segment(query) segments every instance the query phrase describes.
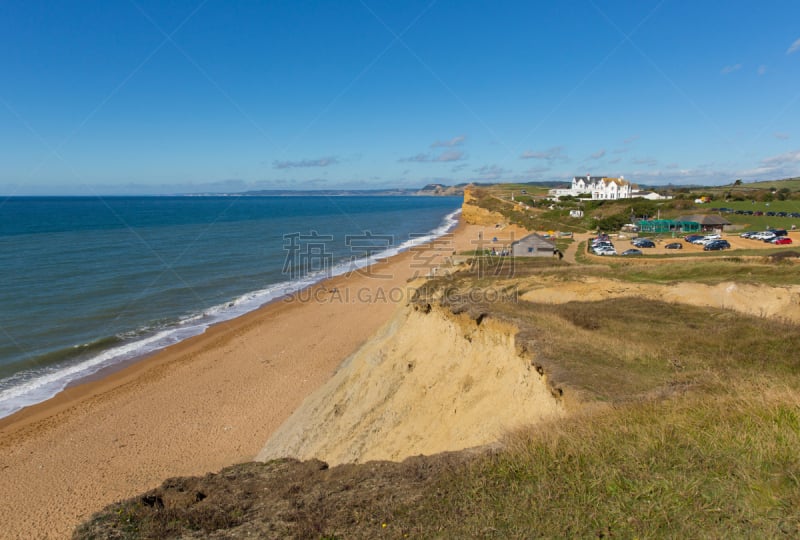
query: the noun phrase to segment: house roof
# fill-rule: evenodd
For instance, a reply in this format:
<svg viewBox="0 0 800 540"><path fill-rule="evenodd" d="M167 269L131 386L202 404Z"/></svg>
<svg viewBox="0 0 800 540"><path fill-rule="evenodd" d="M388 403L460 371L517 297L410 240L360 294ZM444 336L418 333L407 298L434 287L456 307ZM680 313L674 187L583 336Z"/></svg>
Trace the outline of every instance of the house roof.
<svg viewBox="0 0 800 540"><path fill-rule="evenodd" d="M617 178L605 177L601 180L606 183L614 183L620 186L628 185L630 183L620 178Z"/></svg>
<svg viewBox="0 0 800 540"><path fill-rule="evenodd" d="M519 240L512 242L512 246L517 244L534 245L532 246L555 248L555 243L547 239L536 233L533 233L524 237Z"/></svg>
<svg viewBox="0 0 800 540"><path fill-rule="evenodd" d="M709 226L720 225L720 226L731 225L731 222L720 216L712 214L697 214L693 215L681 216L676 221L693 221L705 226Z"/></svg>

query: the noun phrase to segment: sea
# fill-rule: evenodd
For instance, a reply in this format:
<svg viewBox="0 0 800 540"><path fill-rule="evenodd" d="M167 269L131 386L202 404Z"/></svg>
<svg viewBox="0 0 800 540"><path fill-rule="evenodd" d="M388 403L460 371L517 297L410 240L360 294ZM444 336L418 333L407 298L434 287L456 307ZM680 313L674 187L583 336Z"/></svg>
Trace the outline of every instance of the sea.
<svg viewBox="0 0 800 540"><path fill-rule="evenodd" d="M0 200L0 418L52 397L66 387L203 332L213 324L232 319L334 275L340 275L448 233L457 223L461 197L373 196L182 196L174 197L14 197Z"/></svg>

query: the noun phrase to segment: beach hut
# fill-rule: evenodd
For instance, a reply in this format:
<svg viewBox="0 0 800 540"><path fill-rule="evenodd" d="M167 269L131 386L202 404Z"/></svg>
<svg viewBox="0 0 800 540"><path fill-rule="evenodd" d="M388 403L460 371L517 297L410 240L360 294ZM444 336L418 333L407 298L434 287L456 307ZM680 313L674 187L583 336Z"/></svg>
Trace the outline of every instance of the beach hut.
<svg viewBox="0 0 800 540"><path fill-rule="evenodd" d="M513 256L520 257L534 257L545 256L552 257L556 251L555 243L535 233L533 233L511 244L511 252Z"/></svg>

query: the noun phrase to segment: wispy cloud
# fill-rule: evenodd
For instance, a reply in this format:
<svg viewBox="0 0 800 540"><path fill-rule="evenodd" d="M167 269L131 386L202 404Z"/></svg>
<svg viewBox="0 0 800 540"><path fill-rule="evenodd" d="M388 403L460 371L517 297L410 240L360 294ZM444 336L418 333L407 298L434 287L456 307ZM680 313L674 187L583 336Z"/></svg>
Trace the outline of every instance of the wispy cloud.
<svg viewBox="0 0 800 540"><path fill-rule="evenodd" d="M616 164L620 162L621 160L622 159L618 157L613 159L612 159L607 162L610 164Z"/></svg>
<svg viewBox="0 0 800 540"><path fill-rule="evenodd" d="M648 158L642 158L634 159L633 162L634 164L639 165L654 166L658 163L656 159L651 157L646 157Z"/></svg>
<svg viewBox="0 0 800 540"><path fill-rule="evenodd" d="M316 167L325 167L340 163L336 157L322 157L324 158L312 159L307 159L295 161L279 161L277 160L273 162L273 167L276 169L303 168Z"/></svg>
<svg viewBox="0 0 800 540"><path fill-rule="evenodd" d="M438 155L429 153L422 153L409 157L398 160L400 162L436 163L460 161L464 159L464 154L462 151L452 150L445 151Z"/></svg>
<svg viewBox="0 0 800 540"><path fill-rule="evenodd" d="M627 138L623 140L624 145L628 145L639 140L641 136L637 134Z"/></svg>
<svg viewBox="0 0 800 540"><path fill-rule="evenodd" d="M497 180L510 171L499 166L492 164L494 165L486 165L479 168L472 170L476 173L483 179L492 180Z"/></svg>
<svg viewBox="0 0 800 540"><path fill-rule="evenodd" d="M606 154L606 149L602 149L590 155L590 159L596 160L601 158L605 156Z"/></svg>
<svg viewBox="0 0 800 540"><path fill-rule="evenodd" d="M726 75L737 71L741 69L742 68L742 64L738 63L740 64L729 65L731 66L726 66L722 68L721 73L722 75Z"/></svg>
<svg viewBox="0 0 800 540"><path fill-rule="evenodd" d="M798 38L798 39L794 41L788 49L787 48L786 54L792 54L800 50L800 38Z"/></svg>
<svg viewBox="0 0 800 540"><path fill-rule="evenodd" d="M762 164L769 166L775 166L775 167L791 163L795 163L800 162L800 150L795 150L778 155L769 157L762 160Z"/></svg>
<svg viewBox="0 0 800 540"><path fill-rule="evenodd" d="M781 140L788 140L790 137L790 135L786 133L775 132L774 135L775 138Z"/></svg>
<svg viewBox="0 0 800 540"><path fill-rule="evenodd" d="M543 151L537 151L527 150L520 155L520 159L537 159L551 161L557 159L567 159L563 154L563 147L559 146L555 146Z"/></svg>
<svg viewBox="0 0 800 540"><path fill-rule="evenodd" d="M757 74L760 76L763 76L767 71L767 66L765 65L760 65L757 70Z"/></svg>
<svg viewBox="0 0 800 540"><path fill-rule="evenodd" d="M539 167L532 167L522 172L527 175L542 175L545 173L549 172L552 168L545 166L541 166Z"/></svg>
<svg viewBox="0 0 800 540"><path fill-rule="evenodd" d="M450 148L460 146L466 139L466 135L460 135L446 141L436 141L429 146L432 148L436 148L443 147Z"/></svg>

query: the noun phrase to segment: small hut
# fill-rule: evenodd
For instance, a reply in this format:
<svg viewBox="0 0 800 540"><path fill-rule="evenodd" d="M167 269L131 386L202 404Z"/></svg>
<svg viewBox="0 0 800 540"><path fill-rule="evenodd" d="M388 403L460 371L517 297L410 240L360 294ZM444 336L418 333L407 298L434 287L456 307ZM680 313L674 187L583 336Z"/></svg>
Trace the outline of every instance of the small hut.
<svg viewBox="0 0 800 540"><path fill-rule="evenodd" d="M556 251L555 243L535 233L533 233L511 244L511 252L514 257L530 257L547 256L552 257Z"/></svg>
<svg viewBox="0 0 800 540"><path fill-rule="evenodd" d="M698 222L702 231L719 230L725 230L725 228L733 224L726 219L718 215L712 214L698 214L696 215L682 216L678 218L678 220Z"/></svg>

